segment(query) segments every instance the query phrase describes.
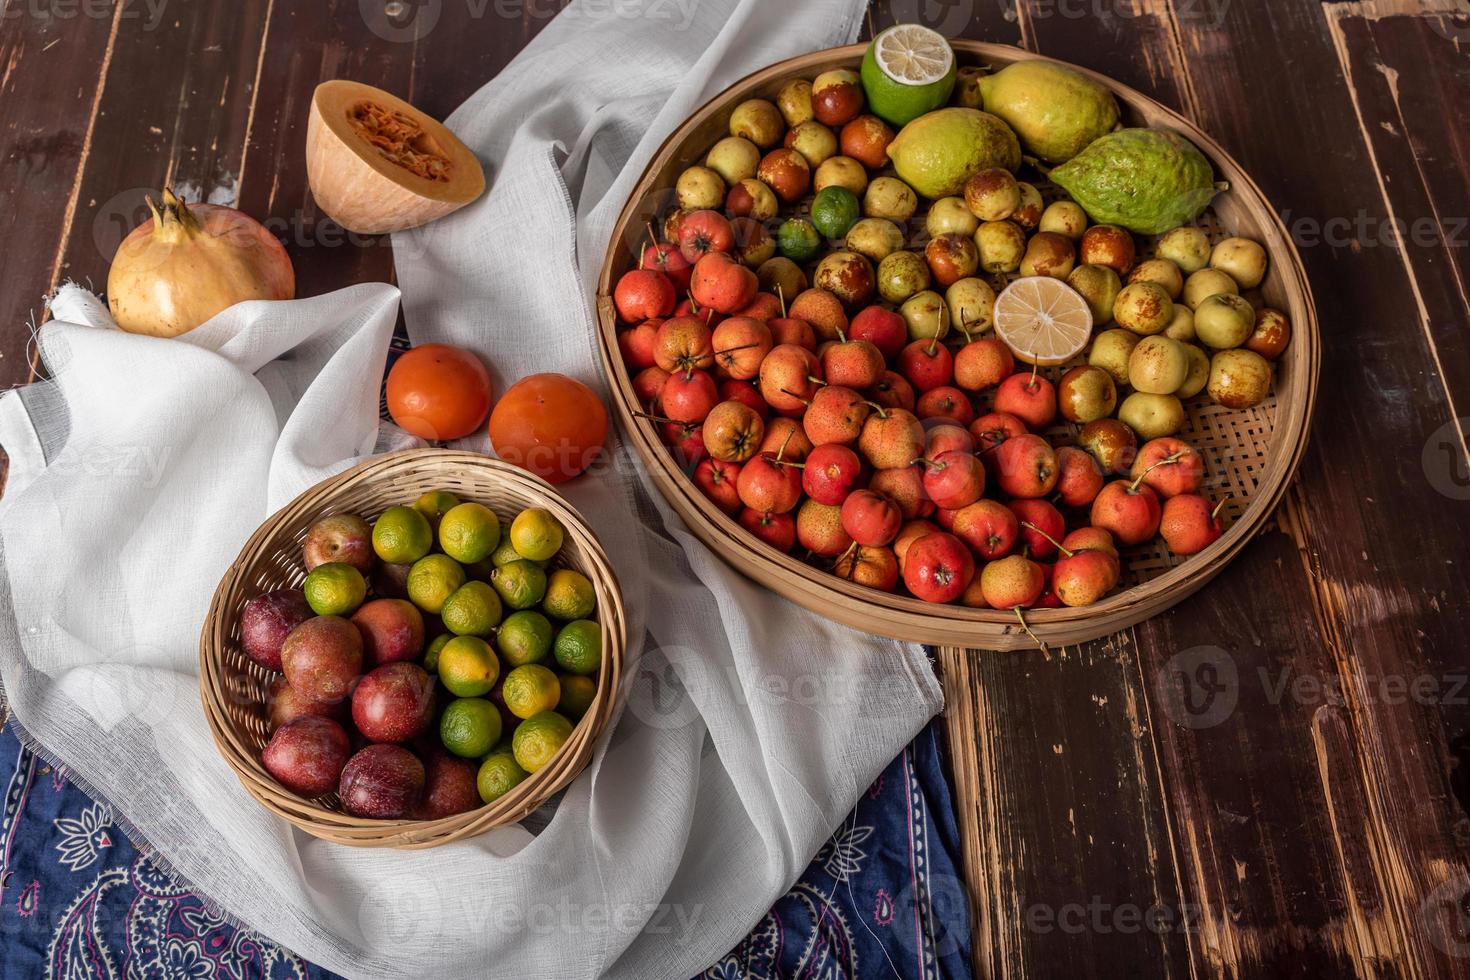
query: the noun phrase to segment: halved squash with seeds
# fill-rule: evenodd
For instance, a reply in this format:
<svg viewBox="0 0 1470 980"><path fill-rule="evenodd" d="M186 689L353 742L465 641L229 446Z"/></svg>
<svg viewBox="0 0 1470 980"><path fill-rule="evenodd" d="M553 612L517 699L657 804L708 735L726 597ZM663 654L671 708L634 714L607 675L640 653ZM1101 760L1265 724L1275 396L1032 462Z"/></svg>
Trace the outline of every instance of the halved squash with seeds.
<svg viewBox="0 0 1470 980"><path fill-rule="evenodd" d="M314 93L307 134L307 171L312 192L322 211L349 231L362 234L381 234L420 226L450 213L477 199L485 189L484 171L473 153L448 129L407 102L377 88L348 80L332 80L320 84Z"/></svg>

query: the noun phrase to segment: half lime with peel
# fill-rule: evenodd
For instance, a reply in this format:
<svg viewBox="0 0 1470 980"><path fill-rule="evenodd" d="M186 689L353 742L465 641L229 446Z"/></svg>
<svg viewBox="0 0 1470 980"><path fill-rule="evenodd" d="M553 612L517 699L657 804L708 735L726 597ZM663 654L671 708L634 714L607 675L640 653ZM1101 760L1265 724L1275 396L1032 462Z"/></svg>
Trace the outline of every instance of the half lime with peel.
<svg viewBox="0 0 1470 980"><path fill-rule="evenodd" d="M901 127L922 115L947 104L954 88L957 71L957 62L952 48L944 37L928 27L916 24L899 24L884 30L871 43L863 59L860 75L870 110L890 124Z"/></svg>

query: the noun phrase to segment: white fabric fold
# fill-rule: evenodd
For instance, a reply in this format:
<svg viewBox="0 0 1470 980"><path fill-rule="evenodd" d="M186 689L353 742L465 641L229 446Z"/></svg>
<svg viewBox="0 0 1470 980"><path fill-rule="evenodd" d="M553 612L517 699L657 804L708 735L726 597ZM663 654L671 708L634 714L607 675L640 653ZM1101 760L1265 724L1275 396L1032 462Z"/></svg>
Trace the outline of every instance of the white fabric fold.
<svg viewBox="0 0 1470 980"><path fill-rule="evenodd" d="M214 585L254 527L304 488L372 453L413 443L378 420L378 388L399 303L394 286L367 283L308 300L241 304L177 341L120 334L95 296L68 286L55 299L39 345L52 381L0 397L0 439L12 467L0 510L0 677L15 715L31 738L113 806L116 816L229 915L323 966L353 976L685 977L705 967L735 944L794 879L873 778L940 707L941 695L922 650L855 633L799 609L739 576L707 551L648 486L632 454L614 438L611 463L563 488L602 538L624 587L632 628L626 706L585 773L550 807L525 824L425 852L366 851L320 842L271 817L248 797L216 752L197 702L197 639ZM687 4L648 0L571 8L449 120L487 165L493 186L476 205L393 242L411 339L464 344L491 363L499 388L532 371L560 370L600 387L592 305L595 276L619 208L654 149L679 121L735 78L777 59L852 39L864 6L860 0L705 0ZM463 443L488 452L483 436Z"/></svg>

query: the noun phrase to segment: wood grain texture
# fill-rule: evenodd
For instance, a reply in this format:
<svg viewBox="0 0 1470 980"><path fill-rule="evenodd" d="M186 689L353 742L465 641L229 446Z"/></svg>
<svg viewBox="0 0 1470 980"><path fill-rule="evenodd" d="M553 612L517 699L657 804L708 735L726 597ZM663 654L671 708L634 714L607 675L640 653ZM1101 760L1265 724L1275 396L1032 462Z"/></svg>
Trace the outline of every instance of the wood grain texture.
<svg viewBox="0 0 1470 980"><path fill-rule="evenodd" d="M1262 536L1203 594L1136 629L1138 674L1134 682L1162 768L1168 831L1183 903L1199 911L1201 927L1189 933L1190 971L1197 974L1462 975L1465 969L1458 903L1464 890L1463 814L1452 799L1447 778L1457 759L1447 743L1464 735L1463 707L1451 702L1465 670L1450 654L1464 609L1443 616L1448 596L1463 595L1463 509L1430 484L1452 485L1452 459L1463 465L1463 434L1452 429L1442 474L1417 473L1427 435L1413 420L1451 421L1460 340L1444 324L1464 322L1463 304L1435 303L1435 294L1456 298L1463 274L1439 272L1430 291L1413 281L1438 257L1442 267L1464 261L1464 249L1430 241L1417 261L1349 235L1340 249L1308 243L1297 224L1329 340L1325 377L1336 425L1319 426L1305 472L1283 515L1281 532ZM1419 145L1400 153L1398 164L1368 158L1373 142L1411 139L1396 98L1364 117L1394 125L1359 126L1355 88L1322 86L1363 24L1360 58L1389 97L1405 70L1453 104L1464 63L1444 65L1459 42L1425 17L1388 16L1365 5L1216 5L1177 1L1089 9L1069 18L1056 5L1022 3L1017 21L1036 50L1107 71L1189 114L1241 159L1275 202L1324 225L1373 201L1378 167L1410 215L1439 219L1465 210L1425 211L1431 191L1417 174L1430 147L1454 142L1434 132L1438 113L1419 113ZM1400 542L1405 497L1449 548L1441 561L1421 562L1419 548ZM953 714L996 701L988 686L947 683ZM1015 864L1018 854L1005 853L975 869L978 880ZM979 743L990 745L1019 722L1001 714ZM1438 200L1463 195L1464 170L1453 171ZM1420 681L1428 697L1393 697L1392 690ZM1422 328L1413 312L1433 309L1438 330ZM1392 571L1364 568L1369 550ZM1400 50L1409 64L1397 69L1384 50ZM1405 570L1425 591L1400 589ZM992 960L997 973L1010 972L1018 961ZM1415 404L1395 418L1391 402ZM1304 159L1303 147L1332 148Z"/></svg>
<svg viewBox="0 0 1470 980"><path fill-rule="evenodd" d="M6 279L0 287L0 388L21 384L31 378L30 346L32 326L40 322L43 297L53 288L59 272L58 245L74 215L75 186L92 145L92 131L104 78L121 24L119 16L62 19L38 17L28 13L0 18L0 190L0 237L12 244L5 256Z"/></svg>
<svg viewBox="0 0 1470 980"><path fill-rule="evenodd" d="M923 19L956 36L1022 45L1103 71L1179 110L1227 145L1282 209L1309 266L1327 340L1319 418L1302 472L1274 531L1260 537L1202 594L1138 629L1045 658L942 651L950 738L973 904L979 976L1465 976L1470 962L1465 900L1470 888L1470 689L1466 685L1466 416L1470 414L1470 348L1466 296L1470 270L1470 139L1458 121L1470 104L1469 17L1464 0L1257 3L1244 0L971 0L879 0L872 25ZM0 385L26 380L27 318L59 278L98 278L142 193L169 178L196 190L230 193L284 235L308 294L393 274L387 240L345 241L314 212L301 167L305 102L317 80L344 75L387 87L442 117L506 63L546 19L494 17L495 5L444 3L432 28L367 22L356 0L173 0L159 25L126 18L0 19L0 220L10 235L0 294ZM1137 926L1125 910L1158 908L1176 917ZM1408 232L1401 246L1387 232L1397 220Z"/></svg>

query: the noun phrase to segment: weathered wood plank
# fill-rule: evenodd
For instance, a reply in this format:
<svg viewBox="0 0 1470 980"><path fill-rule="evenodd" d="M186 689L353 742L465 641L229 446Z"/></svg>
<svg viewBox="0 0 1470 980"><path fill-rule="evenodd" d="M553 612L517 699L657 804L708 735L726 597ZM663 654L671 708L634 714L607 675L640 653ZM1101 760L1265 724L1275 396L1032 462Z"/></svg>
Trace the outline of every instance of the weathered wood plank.
<svg viewBox="0 0 1470 980"><path fill-rule="evenodd" d="M42 16L32 9L0 18L0 166L0 236L11 245L5 258L6 275L0 286L0 386L6 387L27 382L31 371L29 346L32 325L40 322L43 297L59 276L59 245L75 217L75 189L83 163L90 152L103 75L110 60L121 23L120 11L112 11L107 18Z"/></svg>
<svg viewBox="0 0 1470 980"><path fill-rule="evenodd" d="M1448 790L1445 722L1464 711L1443 701L1459 673L1465 611L1445 609L1440 597L1465 594L1463 517L1415 471L1425 442L1417 417L1444 418L1448 401L1427 336L1407 313L1424 301L1435 323L1462 322L1464 310L1440 305L1416 286L1393 251L1355 240L1309 245L1295 225L1325 326L1333 332L1324 357L1323 399L1312 450L1281 518L1292 543L1272 535L1256 543L1207 597L1139 629L1142 664L1163 671L1176 651L1215 644L1236 671L1236 709L1214 727L1160 727L1161 754L1166 761L1186 889L1208 905L1238 897L1239 911L1202 951L1208 960L1249 973L1263 968L1406 975L1465 975L1464 960L1448 960L1425 936L1422 903L1441 883L1463 873L1465 853L1452 831L1462 818ZM1355 111L1354 88L1342 85L1330 33L1331 7L1234 5L1223 8L1219 26L1176 16L1182 74L1191 78L1199 122L1229 146L1278 204L1321 221L1361 214L1370 230L1388 216L1378 189L1416 181L1412 158L1395 167L1366 153L1381 120ZM1445 561L1425 561L1401 533L1406 510L1422 523L1427 540L1445 542ZM1390 693L1421 679L1434 686L1427 705ZM1225 814L1247 817L1234 833ZM1393 511L1373 506L1375 500L1398 502ZM1239 769L1219 766L1220 759L1239 759Z"/></svg>
<svg viewBox="0 0 1470 980"><path fill-rule="evenodd" d="M250 112L259 46L270 0L244 0L224 5L191 0L163 6L161 20L151 20L142 4L119 4L108 59L89 68L100 77L95 117L87 137L88 152L76 180L72 214L64 233L51 282L72 278L102 290L116 245L147 213L145 198L169 183L188 199L232 203L237 189L241 150Z"/></svg>
<svg viewBox="0 0 1470 980"><path fill-rule="evenodd" d="M947 697L946 721L973 912L974 956L977 976L1072 975L1106 978L1133 975L1143 962L1158 976L1188 976L1188 936L1195 913L1180 900L1158 764L1143 715L1130 632L1082 647L1056 650L1051 657L942 649L939 662ZM897 21L920 20L950 34L1005 43L1021 42L1027 18L1010 4L936 5L881 3L874 6L873 27L879 30Z"/></svg>
<svg viewBox="0 0 1470 980"><path fill-rule="evenodd" d="M296 268L300 295L318 295L356 282L393 280L392 248L388 236L361 236L348 233L319 211L309 191L304 162L307 113L313 91L321 81L346 77L389 90L441 119L492 78L552 18L553 4L485 4L383 5L404 8L404 15L396 20L351 0L333 0L321 3L276 5L264 51L256 115L246 153L240 206L254 214L270 215L279 227Z"/></svg>

